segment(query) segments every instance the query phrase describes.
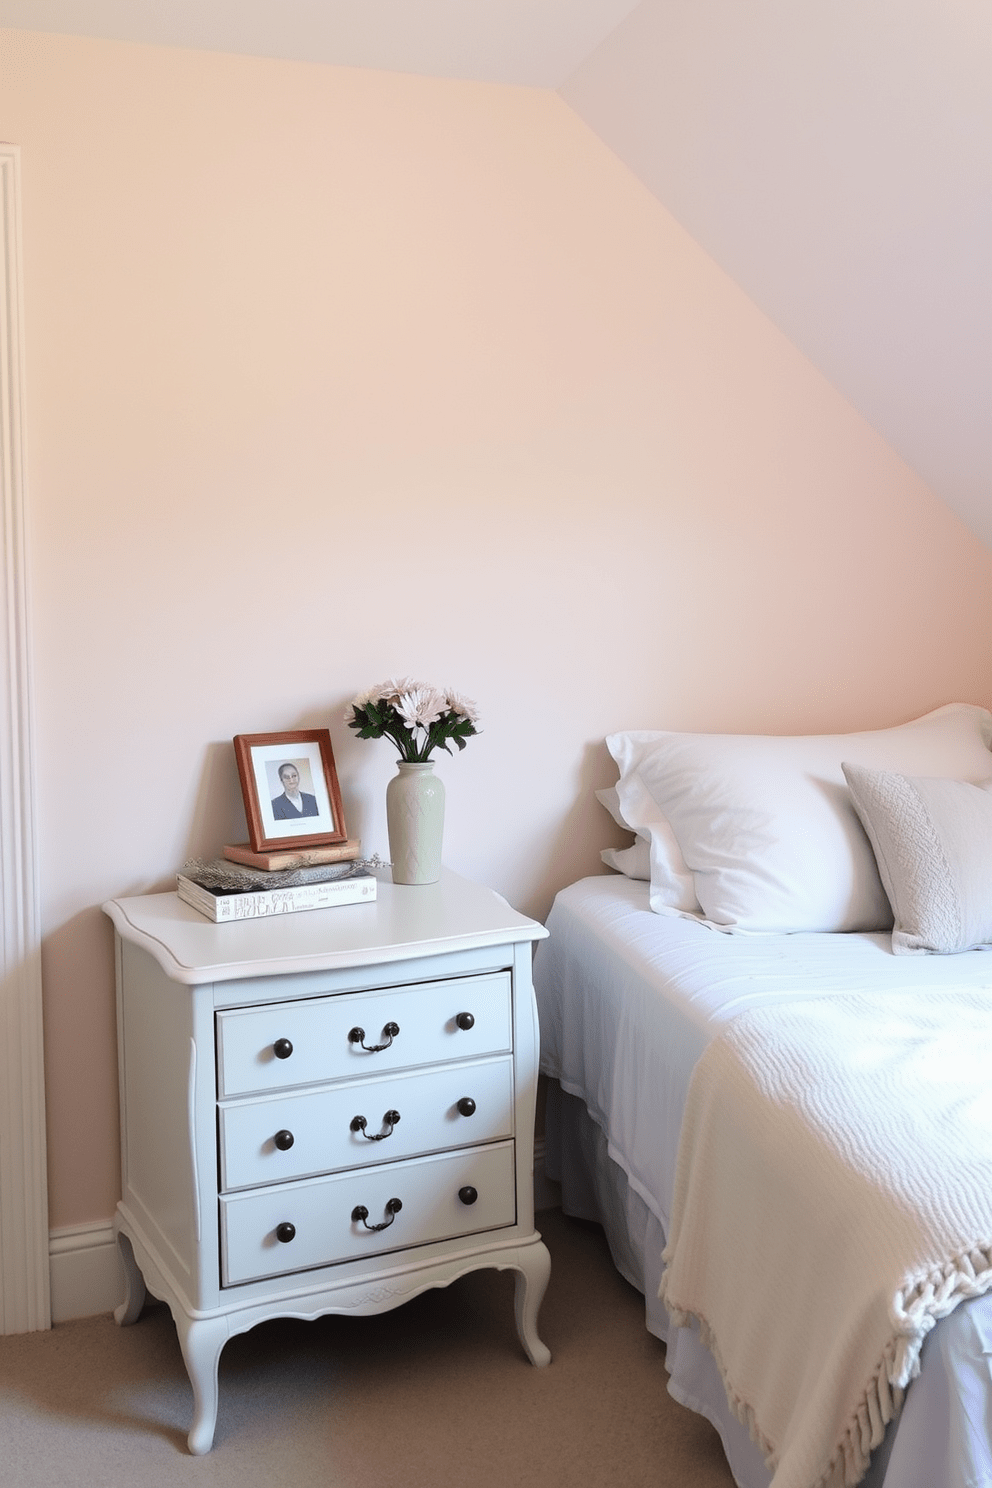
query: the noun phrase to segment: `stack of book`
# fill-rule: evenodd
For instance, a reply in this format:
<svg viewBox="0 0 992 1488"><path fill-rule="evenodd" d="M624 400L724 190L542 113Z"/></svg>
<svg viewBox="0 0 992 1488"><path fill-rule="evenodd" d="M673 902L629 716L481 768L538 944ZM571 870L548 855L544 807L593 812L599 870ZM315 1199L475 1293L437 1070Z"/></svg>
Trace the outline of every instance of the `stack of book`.
<svg viewBox="0 0 992 1488"><path fill-rule="evenodd" d="M342 842L304 849L291 848L274 851L254 852L248 844L227 845L223 849L223 856L230 861L267 872L289 871L356 860L360 858L360 839L349 839Z"/></svg>
<svg viewBox="0 0 992 1488"><path fill-rule="evenodd" d="M196 860L187 863L177 875L177 891L179 898L216 923L235 921L376 900L377 880L373 872L376 860L359 860L357 841L329 849L253 855L248 848L224 848L224 857L208 862ZM235 852L258 858L293 860L270 867L232 857ZM314 853L335 852L335 859L314 862ZM354 848L344 857L339 849Z"/></svg>

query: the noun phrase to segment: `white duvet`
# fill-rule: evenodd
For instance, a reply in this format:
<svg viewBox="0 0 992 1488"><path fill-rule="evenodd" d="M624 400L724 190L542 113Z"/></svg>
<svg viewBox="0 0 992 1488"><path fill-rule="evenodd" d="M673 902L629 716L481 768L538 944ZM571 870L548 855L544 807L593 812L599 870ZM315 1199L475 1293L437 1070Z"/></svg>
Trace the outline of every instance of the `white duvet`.
<svg viewBox="0 0 992 1488"><path fill-rule="evenodd" d="M646 1305L648 1327L666 1338L666 1320L656 1296L661 1249L670 1228L679 1136L691 1073L712 1040L741 1012L794 1007L825 996L846 996L867 987L887 996L955 990L992 990L992 953L977 951L950 957L894 957L886 934L838 934L726 937L694 923L650 913L646 883L603 874L573 884L559 894L548 922L551 937L538 948L535 978L541 1021L543 1071L580 1099L605 1136L607 1149L662 1233ZM887 1470L883 1467L891 1436L880 1454L882 1471L869 1479L903 1488L992 1488L992 1294L955 1312L926 1342L921 1378L911 1388ZM719 1413L727 1407L714 1372L715 1395L703 1378L709 1353L699 1348L694 1331L677 1329L668 1337L673 1394L717 1423L739 1482L762 1488L769 1480L760 1457L736 1421Z"/></svg>
<svg viewBox="0 0 992 1488"><path fill-rule="evenodd" d="M724 936L693 921L660 916L649 911L646 883L605 875L580 880L559 894L549 924L551 938L540 946L535 977L541 1014L542 1068L582 1101L609 1138L610 1154L623 1168L635 1189L668 1230L680 1128L691 1073L708 1043L732 1017L745 1010L870 989L879 993L948 988L992 988L992 952L974 951L950 957L895 957L887 933Z"/></svg>

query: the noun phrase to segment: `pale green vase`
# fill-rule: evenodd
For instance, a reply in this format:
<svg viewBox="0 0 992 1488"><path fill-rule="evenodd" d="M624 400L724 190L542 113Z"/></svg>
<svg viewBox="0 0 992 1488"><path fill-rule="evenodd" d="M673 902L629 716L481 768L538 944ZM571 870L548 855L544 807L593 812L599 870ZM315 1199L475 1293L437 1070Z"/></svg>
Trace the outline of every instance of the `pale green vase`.
<svg viewBox="0 0 992 1488"><path fill-rule="evenodd" d="M386 814L393 883L420 886L437 882L440 877L445 800L444 783L433 774L434 762L411 763L399 761L397 774L388 783L386 791Z"/></svg>

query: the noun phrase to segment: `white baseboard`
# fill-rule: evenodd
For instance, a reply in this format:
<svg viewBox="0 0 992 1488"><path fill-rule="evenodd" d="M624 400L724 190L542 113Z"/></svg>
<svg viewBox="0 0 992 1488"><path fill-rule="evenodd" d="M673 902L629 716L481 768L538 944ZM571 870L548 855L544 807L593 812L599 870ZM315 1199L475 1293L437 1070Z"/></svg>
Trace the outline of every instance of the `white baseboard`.
<svg viewBox="0 0 992 1488"><path fill-rule="evenodd" d="M124 1300L124 1282L111 1222L107 1221L51 1230L49 1244L52 1322L61 1323L112 1311ZM544 1166L544 1140L540 1138L535 1143L534 1160L535 1210L560 1207L560 1187L546 1176Z"/></svg>
<svg viewBox="0 0 992 1488"><path fill-rule="evenodd" d="M111 1221L51 1230L49 1242L52 1322L56 1324L112 1311L124 1298L124 1282Z"/></svg>

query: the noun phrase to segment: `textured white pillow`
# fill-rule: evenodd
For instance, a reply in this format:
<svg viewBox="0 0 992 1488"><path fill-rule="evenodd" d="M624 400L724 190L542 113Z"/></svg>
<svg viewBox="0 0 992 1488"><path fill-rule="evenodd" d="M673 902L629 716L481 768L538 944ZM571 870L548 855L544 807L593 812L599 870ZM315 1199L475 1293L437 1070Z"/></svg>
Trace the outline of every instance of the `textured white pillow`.
<svg viewBox="0 0 992 1488"><path fill-rule="evenodd" d="M601 851L601 859L606 865L631 878L646 881L650 880L651 873L650 852L650 843L639 837L631 847L624 849L605 849Z"/></svg>
<svg viewBox="0 0 992 1488"><path fill-rule="evenodd" d="M857 811L873 847L877 865L894 914L892 948L895 954L951 954L992 944L992 780L974 784L958 780L910 777L888 771L873 770L845 762L843 768Z"/></svg>
<svg viewBox="0 0 992 1488"><path fill-rule="evenodd" d="M934 775L977 782L992 775L992 714L976 706L953 703L900 727L854 734L789 737L634 732L609 736L607 744L622 773L617 789L623 815L635 830L649 830L652 841L652 908L666 909L664 889L655 904L655 839L672 830L698 897L699 911L681 909L721 930L783 932L881 930L892 927L892 915L870 844L857 817L842 771L842 760L914 775Z"/></svg>

